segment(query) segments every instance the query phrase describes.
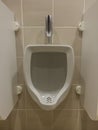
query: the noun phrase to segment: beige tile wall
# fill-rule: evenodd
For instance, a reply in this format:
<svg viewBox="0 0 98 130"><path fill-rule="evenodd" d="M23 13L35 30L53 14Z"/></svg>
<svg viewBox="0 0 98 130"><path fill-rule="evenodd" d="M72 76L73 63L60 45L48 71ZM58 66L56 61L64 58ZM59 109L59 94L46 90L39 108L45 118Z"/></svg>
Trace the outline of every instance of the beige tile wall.
<svg viewBox="0 0 98 130"><path fill-rule="evenodd" d="M16 105L14 109L6 121L0 121L0 130L90 130L83 126L85 126L85 122L81 115L84 111L80 103L80 98L75 92L75 87L80 81L80 66L81 44L81 38L82 38L77 29L78 24L81 19L84 3L85 0L1 0L14 12L15 16L15 19L19 22L21 26L20 30L16 33L16 43L17 53L18 79L18 84L21 84L23 87L23 92L19 97L18 103ZM54 28L53 32L53 44L67 44L72 45L73 49L74 47L76 63L75 67L74 76L71 89L69 94L63 103L62 103L53 111L49 111L49 112L41 110L37 104L33 101L27 92L23 74L23 51L26 45L29 44L44 44L46 43L45 32L45 17L49 14L51 14L53 19ZM96 129L91 129L94 130L98 130Z"/></svg>

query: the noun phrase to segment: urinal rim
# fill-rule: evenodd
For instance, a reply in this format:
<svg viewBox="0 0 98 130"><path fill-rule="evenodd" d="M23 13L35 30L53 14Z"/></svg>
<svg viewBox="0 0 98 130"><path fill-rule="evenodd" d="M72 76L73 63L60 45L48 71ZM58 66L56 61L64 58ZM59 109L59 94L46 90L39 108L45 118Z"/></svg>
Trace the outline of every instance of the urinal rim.
<svg viewBox="0 0 98 130"><path fill-rule="evenodd" d="M36 44L38 45L27 45L24 52L24 62L23 60L24 64L24 76L28 87L27 87L29 90L29 92L30 90L37 99L38 97L37 101L38 99L41 104L41 105L45 105L43 104L42 103L40 96L38 92L35 88L32 82L31 81L31 77L30 80L27 80L27 76L26 78L27 74L27 72L25 70L25 56L27 52L27 48L28 49L32 47L64 47L71 48L68 50L71 50L72 63L73 65L71 65L72 67L72 71L70 75L71 77L69 82L68 84L65 79L65 82L58 94L57 94L55 102L52 102L54 103L50 105L54 105L57 104L57 103L59 99L67 90L68 88L69 90L71 86L71 82L73 75L74 70L74 52L72 46L68 45L49 45L51 44L47 45L40 45ZM68 73L66 77L67 79L68 75ZM63 87L66 86L68 87ZM33 91L32 89L33 87ZM68 53L67 54L68 56ZM30 78L30 75L29 76Z"/></svg>

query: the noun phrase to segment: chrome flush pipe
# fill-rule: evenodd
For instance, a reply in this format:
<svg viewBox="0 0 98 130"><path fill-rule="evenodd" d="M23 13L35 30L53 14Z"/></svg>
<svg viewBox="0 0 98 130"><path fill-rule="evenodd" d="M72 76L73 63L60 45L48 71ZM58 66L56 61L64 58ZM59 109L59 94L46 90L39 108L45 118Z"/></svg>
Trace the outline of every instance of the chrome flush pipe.
<svg viewBox="0 0 98 130"><path fill-rule="evenodd" d="M52 44L52 36L53 32L52 23L52 17L53 16L49 15L45 17L45 35L47 39L49 44Z"/></svg>

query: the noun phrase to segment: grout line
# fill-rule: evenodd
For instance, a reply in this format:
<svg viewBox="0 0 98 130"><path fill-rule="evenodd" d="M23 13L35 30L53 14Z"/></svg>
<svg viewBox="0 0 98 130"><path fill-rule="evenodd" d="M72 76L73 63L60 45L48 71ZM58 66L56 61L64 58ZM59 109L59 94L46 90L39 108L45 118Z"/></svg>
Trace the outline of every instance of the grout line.
<svg viewBox="0 0 98 130"><path fill-rule="evenodd" d="M22 29L22 39L23 51L23 55L24 53L24 29Z"/></svg>
<svg viewBox="0 0 98 130"><path fill-rule="evenodd" d="M84 4L83 11L83 16L85 14L86 10L86 0L84 0Z"/></svg>
<svg viewBox="0 0 98 130"><path fill-rule="evenodd" d="M23 0L21 0L21 17L22 27L24 25L23 20Z"/></svg>
<svg viewBox="0 0 98 130"><path fill-rule="evenodd" d="M77 27L75 26L56 26L53 28L58 29L77 29ZM45 28L45 26L23 26L20 28L25 29L30 29L35 28L36 30L36 28L40 29L41 28ZM53 24L53 26L54 26L54 25Z"/></svg>
<svg viewBox="0 0 98 130"><path fill-rule="evenodd" d="M77 112L76 125L76 129L79 129L81 125L80 126L81 118L81 112L79 111Z"/></svg>
<svg viewBox="0 0 98 130"><path fill-rule="evenodd" d="M22 30L22 41L23 51L23 55L24 53L24 31L23 27L24 23L23 18L23 0L21 0L21 15L22 27L21 26Z"/></svg>
<svg viewBox="0 0 98 130"><path fill-rule="evenodd" d="M41 28L45 28L45 26L22 26L22 29L27 29L36 28L40 29Z"/></svg>
<svg viewBox="0 0 98 130"><path fill-rule="evenodd" d="M79 83L77 84L72 84L72 86L77 86L82 84Z"/></svg>
<svg viewBox="0 0 98 130"><path fill-rule="evenodd" d="M54 0L52 0L52 12L53 22L53 26L54 24Z"/></svg>
<svg viewBox="0 0 98 130"><path fill-rule="evenodd" d="M52 38L52 45L54 41L54 0L52 0L52 14L53 24L52 22L53 26L53 30L51 31L53 31Z"/></svg>
<svg viewBox="0 0 98 130"><path fill-rule="evenodd" d="M72 111L83 111L85 109L83 108L82 108L78 109L80 108L76 109L66 109L62 108L64 109L56 109L59 110L64 110L69 111L67 110Z"/></svg>
<svg viewBox="0 0 98 130"><path fill-rule="evenodd" d="M17 59L23 59L23 55L22 57L17 57Z"/></svg>
<svg viewBox="0 0 98 130"><path fill-rule="evenodd" d="M61 110L66 111L83 111L85 109L80 108L82 109L66 109L62 108L64 109L55 109L52 111L57 111ZM14 108L14 110L19 110L17 111L21 110L20 111L24 110L28 111L29 110L42 110L43 112L43 109L30 108L21 108L23 109L19 108L21 109Z"/></svg>
<svg viewBox="0 0 98 130"><path fill-rule="evenodd" d="M56 26L55 29L77 29L77 27L75 26Z"/></svg>

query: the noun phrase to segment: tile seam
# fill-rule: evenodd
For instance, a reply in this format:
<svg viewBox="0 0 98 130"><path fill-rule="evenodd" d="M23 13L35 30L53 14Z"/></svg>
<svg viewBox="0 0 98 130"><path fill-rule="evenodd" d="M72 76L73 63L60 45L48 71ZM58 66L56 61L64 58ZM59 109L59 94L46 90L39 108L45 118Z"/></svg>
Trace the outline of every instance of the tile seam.
<svg viewBox="0 0 98 130"><path fill-rule="evenodd" d="M77 29L77 27L75 26L54 26L54 29ZM45 28L45 26L24 26L20 27L23 29L27 29L38 28L38 29L41 28Z"/></svg>
<svg viewBox="0 0 98 130"><path fill-rule="evenodd" d="M22 41L23 51L23 55L24 53L24 31L23 27L24 23L23 16L23 0L21 0L21 15L22 27L21 25L22 31Z"/></svg>
<svg viewBox="0 0 98 130"><path fill-rule="evenodd" d="M55 110L55 109L51 111L56 111L62 110L67 111L81 111L85 109L80 108L82 109L57 109ZM21 110L19 111L26 110L39 110L47 112L49 112L42 109L38 109L30 108L26 109L28 108L22 108L24 109L20 108L21 109L16 108L13 110Z"/></svg>

